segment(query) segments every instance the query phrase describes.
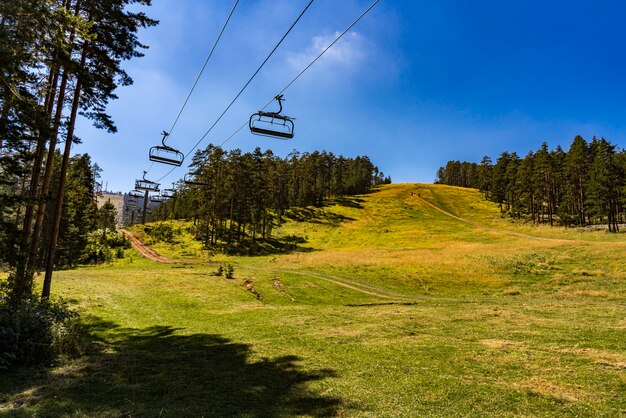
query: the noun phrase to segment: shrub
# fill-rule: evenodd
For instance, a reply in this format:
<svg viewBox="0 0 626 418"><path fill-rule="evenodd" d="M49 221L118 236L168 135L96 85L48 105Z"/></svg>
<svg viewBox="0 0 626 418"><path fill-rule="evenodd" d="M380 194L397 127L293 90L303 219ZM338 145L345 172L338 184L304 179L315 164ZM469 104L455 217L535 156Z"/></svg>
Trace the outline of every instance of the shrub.
<svg viewBox="0 0 626 418"><path fill-rule="evenodd" d="M18 366L27 365L48 361L59 355L79 356L82 350L82 335L79 315L66 307L63 303L41 303L31 299L26 299L13 306L3 302L0 306L0 370L7 369Z"/></svg>
<svg viewBox="0 0 626 418"><path fill-rule="evenodd" d="M234 267L230 264L228 264L225 269L225 277L228 279L233 279L234 277Z"/></svg>
<svg viewBox="0 0 626 418"><path fill-rule="evenodd" d="M156 243L161 242L172 243L175 235L180 231L175 230L171 224L162 222L152 225L146 226L144 230L146 234L150 239L150 243Z"/></svg>
<svg viewBox="0 0 626 418"><path fill-rule="evenodd" d="M98 230L89 234L88 243L81 256L79 263L84 264L111 262L116 258L124 258L124 249L130 248L130 244L123 234L113 231L108 231L105 235L103 230Z"/></svg>

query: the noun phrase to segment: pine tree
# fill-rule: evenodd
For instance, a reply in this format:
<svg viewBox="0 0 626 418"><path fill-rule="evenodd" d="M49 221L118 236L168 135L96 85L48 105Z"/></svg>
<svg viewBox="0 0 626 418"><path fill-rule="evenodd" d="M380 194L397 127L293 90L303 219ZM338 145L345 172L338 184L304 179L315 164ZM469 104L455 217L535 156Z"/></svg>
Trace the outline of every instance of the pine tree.
<svg viewBox="0 0 626 418"><path fill-rule="evenodd" d="M616 146L605 140L594 138L589 144L579 135L573 141L567 153L559 145L551 151L545 141L537 152L529 152L521 161L515 153L502 152L494 167L486 156L480 164L451 161L437 171L438 183L477 188L484 193L487 199L500 204L502 210L516 217L527 215L536 223L548 221L552 226L558 222L562 225L596 223L608 222L610 230L616 232L623 219L623 213L626 178L626 152L616 150ZM485 184L487 177L490 182Z"/></svg>
<svg viewBox="0 0 626 418"><path fill-rule="evenodd" d="M491 158L488 156L484 156L481 161L478 172L479 183L478 186L479 190L483 193L486 199L488 199L490 194L490 189L492 182L492 171L493 167Z"/></svg>
<svg viewBox="0 0 626 418"><path fill-rule="evenodd" d="M77 29L80 44L76 48L81 51L79 63L71 62L65 65L64 74L71 70L75 75L75 83L63 155L59 184L56 194L53 222L42 295L43 299L49 298L50 287L61 220L67 172L71 146L74 141L74 131L77 115L80 108L83 116L93 120L96 127L115 133L116 129L111 119L105 112L107 103L116 97L114 93L119 84L124 86L132 84L132 80L121 67L121 61L142 56L139 50L146 47L138 42L136 33L140 28L154 25L158 22L148 19L144 13L127 12L127 6L135 4L150 5L150 0L116 0L105 2L83 2L76 0L74 7L75 15L84 18L85 25Z"/></svg>
<svg viewBox="0 0 626 418"><path fill-rule="evenodd" d="M611 144L604 139L593 141L594 149L594 154L593 161L590 167L590 177L587 190L588 201L591 213L601 222L607 221L609 232L618 232L618 222L619 206L622 199L622 192L624 185L624 172L618 161L616 154L615 146Z"/></svg>
<svg viewBox="0 0 626 418"><path fill-rule="evenodd" d="M589 147L586 141L580 136L576 136L573 141L565 157L564 172L566 184L565 189L565 199L564 204L569 206L569 212L575 217L577 225L581 226L586 223L586 191L588 186L590 162Z"/></svg>
<svg viewBox="0 0 626 418"><path fill-rule="evenodd" d="M490 192L489 194L492 201L499 204L501 211L504 211L502 204L506 202L507 188L507 178L506 174L508 165L510 161L510 154L507 152L503 152L498 159L492 170L491 179L491 184L489 188Z"/></svg>
<svg viewBox="0 0 626 418"><path fill-rule="evenodd" d="M520 213L520 208L518 204L518 197L519 193L517 181L519 167L520 165L520 157L514 152L509 155L509 159L505 174L506 185L505 192L505 199L507 206L507 210L515 216L519 217Z"/></svg>

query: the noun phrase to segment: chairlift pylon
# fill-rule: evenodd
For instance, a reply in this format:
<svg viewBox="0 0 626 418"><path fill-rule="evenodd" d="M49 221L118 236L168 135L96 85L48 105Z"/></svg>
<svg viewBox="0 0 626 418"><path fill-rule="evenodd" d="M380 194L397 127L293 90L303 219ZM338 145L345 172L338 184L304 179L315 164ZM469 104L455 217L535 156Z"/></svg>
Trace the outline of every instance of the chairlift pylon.
<svg viewBox="0 0 626 418"><path fill-rule="evenodd" d="M183 181L186 185L201 186L209 186L209 183L202 181L198 179L198 175L200 174L197 170L196 172L192 172L186 173L183 179Z"/></svg>
<svg viewBox="0 0 626 418"><path fill-rule="evenodd" d="M147 171L143 171L143 178L135 181L135 189L138 190L150 191L154 192L158 192L160 184L146 179L145 177L147 173Z"/></svg>
<svg viewBox="0 0 626 418"><path fill-rule="evenodd" d="M182 152L169 146L165 143L170 133L164 131L163 134L162 145L152 146L149 151L149 160L155 162L176 166L181 166L184 161L185 156Z"/></svg>
<svg viewBox="0 0 626 418"><path fill-rule="evenodd" d="M259 111L251 116L249 122L250 131L254 134L263 136L276 137L282 139L290 139L294 137L294 125L293 118L281 114L283 108L282 107L283 95L279 95L275 97L279 105L279 110L276 112L271 112Z"/></svg>

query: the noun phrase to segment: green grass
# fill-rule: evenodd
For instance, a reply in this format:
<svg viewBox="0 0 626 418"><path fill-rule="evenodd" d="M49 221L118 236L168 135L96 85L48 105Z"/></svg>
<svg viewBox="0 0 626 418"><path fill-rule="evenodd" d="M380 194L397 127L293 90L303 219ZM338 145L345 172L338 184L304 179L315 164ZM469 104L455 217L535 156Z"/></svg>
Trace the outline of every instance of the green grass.
<svg viewBox="0 0 626 418"><path fill-rule="evenodd" d="M306 238L306 251L259 257L209 256L181 227L175 245L155 244L158 253L185 262L161 266L132 254L111 265L56 273L52 292L61 295L81 310L95 342L86 356L36 370L26 369L0 377L0 415L15 416L394 416L510 416L626 416L626 235L515 224L501 217L496 206L482 200L476 191L444 186L391 185L369 195L340 201L314 213L309 222L289 221L274 232L280 236L294 235ZM221 262L235 265L235 280L210 275ZM410 195L412 191L465 221L454 219Z"/></svg>

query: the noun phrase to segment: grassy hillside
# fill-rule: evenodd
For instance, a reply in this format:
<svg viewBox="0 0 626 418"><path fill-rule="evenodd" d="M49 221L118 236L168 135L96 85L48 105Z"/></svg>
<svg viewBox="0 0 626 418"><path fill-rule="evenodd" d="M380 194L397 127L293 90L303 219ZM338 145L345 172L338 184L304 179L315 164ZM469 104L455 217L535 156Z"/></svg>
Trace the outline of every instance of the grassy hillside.
<svg viewBox="0 0 626 418"><path fill-rule="evenodd" d="M154 243L155 251L179 262L159 265L132 254L112 265L57 273L52 289L80 308L97 342L86 356L44 370L0 376L0 413L12 416L48 415L107 416L245 416L324 415L357 416L476 415L618 416L626 414L626 258L626 236L598 232L518 225L500 217L497 207L483 200L476 191L445 186L404 184L387 186L369 195L337 200L326 208L294 211L292 219L273 232L280 237L302 237L299 251L259 257L230 257L209 254L187 233L188 224L178 221L173 243ZM211 275L219 264L234 264L235 280ZM147 240L139 226L133 231Z"/></svg>

